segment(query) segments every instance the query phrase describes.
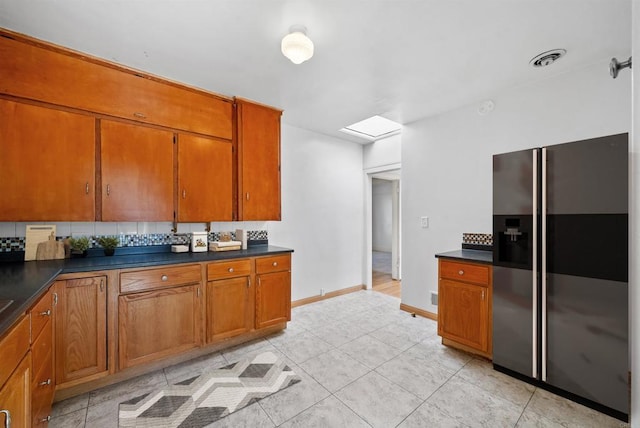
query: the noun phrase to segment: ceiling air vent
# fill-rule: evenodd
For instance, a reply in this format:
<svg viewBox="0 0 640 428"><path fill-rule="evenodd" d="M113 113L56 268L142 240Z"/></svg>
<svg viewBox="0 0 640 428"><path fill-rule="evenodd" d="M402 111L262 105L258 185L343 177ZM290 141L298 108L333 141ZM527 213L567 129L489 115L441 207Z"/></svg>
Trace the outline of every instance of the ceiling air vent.
<svg viewBox="0 0 640 428"><path fill-rule="evenodd" d="M566 53L566 49L555 49L548 51L544 52L537 55L531 59L530 64L534 67L544 67L550 65L561 57Z"/></svg>

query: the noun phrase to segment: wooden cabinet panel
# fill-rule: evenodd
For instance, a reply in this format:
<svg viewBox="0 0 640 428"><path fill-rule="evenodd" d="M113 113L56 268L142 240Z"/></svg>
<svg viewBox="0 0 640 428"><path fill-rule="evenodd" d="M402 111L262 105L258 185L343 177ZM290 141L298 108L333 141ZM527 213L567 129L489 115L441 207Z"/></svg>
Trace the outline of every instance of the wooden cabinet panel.
<svg viewBox="0 0 640 428"><path fill-rule="evenodd" d="M27 353L13 373L2 388L0 388L0 410L9 412L11 420L11 426L16 427L31 427L31 398L30 394L31 372L31 354ZM8 426L6 413L0 413L0 423L3 426Z"/></svg>
<svg viewBox="0 0 640 428"><path fill-rule="evenodd" d="M262 328L291 320L291 280L289 271L284 271L257 275L256 300L256 328Z"/></svg>
<svg viewBox="0 0 640 428"><path fill-rule="evenodd" d="M101 126L102 221L173 221L173 136L171 132L127 124L103 120Z"/></svg>
<svg viewBox="0 0 640 428"><path fill-rule="evenodd" d="M233 193L232 148L231 142L180 134L178 138L178 207L177 216L179 222L194 222L229 221L233 220Z"/></svg>
<svg viewBox="0 0 640 428"><path fill-rule="evenodd" d="M240 220L281 220L280 166L280 121L281 111L265 106L252 103L245 100L237 100L238 158L238 207Z"/></svg>
<svg viewBox="0 0 640 428"><path fill-rule="evenodd" d="M161 288L171 288L176 286L197 283L201 283L201 269L199 265L188 265L186 266L168 266L156 269L146 269L138 271L133 271L121 273L120 278L120 289L121 293L126 293L156 289Z"/></svg>
<svg viewBox="0 0 640 428"><path fill-rule="evenodd" d="M2 201L0 205L0 221L95 221L95 120L91 117L0 99L0 190Z"/></svg>
<svg viewBox="0 0 640 428"><path fill-rule="evenodd" d="M206 326L207 336L207 343L248 332L253 329L253 297L254 293L249 276L235 278L209 281L207 285L207 322Z"/></svg>
<svg viewBox="0 0 640 428"><path fill-rule="evenodd" d="M67 382L92 376L107 375L106 283L106 276L97 276L56 282L55 291L58 296L58 303L55 307L55 344L56 384L60 385Z"/></svg>
<svg viewBox="0 0 640 428"><path fill-rule="evenodd" d="M199 333L200 329L198 303L198 286L183 286L147 292L124 295L120 296L118 309L119 313L119 367L122 369L186 351L199 346Z"/></svg>
<svg viewBox="0 0 640 428"><path fill-rule="evenodd" d="M488 352L488 324L489 298L487 288L480 286L453 281L441 278L439 294L439 306L441 310L441 315L438 320L439 334L463 344Z"/></svg>
<svg viewBox="0 0 640 428"><path fill-rule="evenodd" d="M0 386L5 383L15 368L29 350L30 344L30 316L23 316L2 339L0 343Z"/></svg>
<svg viewBox="0 0 640 428"><path fill-rule="evenodd" d="M291 258L290 254L283 255L266 257L256 258L256 273L260 274L265 273L281 271L290 271L291 267Z"/></svg>
<svg viewBox="0 0 640 428"><path fill-rule="evenodd" d="M52 322L48 322L38 337L32 345L32 355L33 375L31 388L32 416L32 423L34 427L46 425L51 414L51 410L55 389L55 382L53 368L53 349Z"/></svg>
<svg viewBox="0 0 640 428"><path fill-rule="evenodd" d="M242 259L240 260L234 260L221 262L211 263L207 265L207 276L209 281L227 278L245 276L249 276L252 271L252 259Z"/></svg>
<svg viewBox="0 0 640 428"><path fill-rule="evenodd" d="M451 345L460 347L465 350L477 353L486 357L490 358L492 349L491 336L491 325L492 291L491 282L492 270L490 265L439 259L439 299L438 322L438 334Z"/></svg>
<svg viewBox="0 0 640 428"><path fill-rule="evenodd" d="M484 285L489 285L490 269L489 265L480 265L467 263L463 263L446 260L442 260L440 263L440 277L454 280L479 284Z"/></svg>
<svg viewBox="0 0 640 428"><path fill-rule="evenodd" d="M0 92L12 95L129 119L228 139L232 139L232 120L233 106L231 101L204 92L151 78L143 73L121 67L111 63L59 48L45 47L0 36L0 73L3 77L0 82Z"/></svg>

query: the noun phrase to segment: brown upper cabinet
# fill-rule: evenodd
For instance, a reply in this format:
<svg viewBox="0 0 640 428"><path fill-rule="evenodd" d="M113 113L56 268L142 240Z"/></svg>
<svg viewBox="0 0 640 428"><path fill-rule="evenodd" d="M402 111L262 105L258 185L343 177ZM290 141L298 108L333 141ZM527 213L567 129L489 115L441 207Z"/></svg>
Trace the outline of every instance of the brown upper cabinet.
<svg viewBox="0 0 640 428"><path fill-rule="evenodd" d="M280 118L283 111L241 99L237 99L238 182L238 220L281 220L280 165Z"/></svg>
<svg viewBox="0 0 640 428"><path fill-rule="evenodd" d="M7 100L0 98L0 193L3 199L0 209L0 221L93 221L95 216L95 120L89 116L65 112Z"/></svg>
<svg viewBox="0 0 640 428"><path fill-rule="evenodd" d="M80 53L31 40L14 40L12 33L0 31L0 56L0 92L10 95L122 118L228 139L232 139L232 121L233 107L232 100L170 82Z"/></svg>
<svg viewBox="0 0 640 428"><path fill-rule="evenodd" d="M178 136L178 172L177 221L186 222L233 221L233 181L232 158L232 145L231 141L220 140L189 135L182 134Z"/></svg>
<svg viewBox="0 0 640 428"><path fill-rule="evenodd" d="M102 221L171 221L173 217L173 132L129 124L103 120L100 127L101 135Z"/></svg>

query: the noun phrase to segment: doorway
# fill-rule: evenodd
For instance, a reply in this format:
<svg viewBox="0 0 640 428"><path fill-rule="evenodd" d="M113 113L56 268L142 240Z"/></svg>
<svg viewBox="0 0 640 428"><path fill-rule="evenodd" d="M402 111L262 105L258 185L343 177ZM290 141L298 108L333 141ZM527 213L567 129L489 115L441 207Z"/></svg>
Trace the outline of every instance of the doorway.
<svg viewBox="0 0 640 428"><path fill-rule="evenodd" d="M367 280L367 288L401 298L401 267L400 242L401 238L400 209L400 169L391 169L389 170L371 172L367 174L368 182L367 225Z"/></svg>

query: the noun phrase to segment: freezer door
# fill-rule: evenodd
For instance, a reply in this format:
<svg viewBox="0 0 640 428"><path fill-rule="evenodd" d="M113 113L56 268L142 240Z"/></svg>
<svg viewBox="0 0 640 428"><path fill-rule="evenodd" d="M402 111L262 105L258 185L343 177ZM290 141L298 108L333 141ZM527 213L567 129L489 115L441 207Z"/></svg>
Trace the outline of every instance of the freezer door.
<svg viewBox="0 0 640 428"><path fill-rule="evenodd" d="M628 413L628 148L628 134L611 136L547 147L545 151L546 167L545 181L547 190L545 225L546 258L542 294L546 297L542 309L546 322L543 326L543 381L621 412Z"/></svg>
<svg viewBox="0 0 640 428"><path fill-rule="evenodd" d="M497 155L493 156L493 232L494 238L493 261L493 364L533 378L538 376L538 282L537 275L538 269L537 256L538 240L539 172L539 150L535 149Z"/></svg>
<svg viewBox="0 0 640 428"><path fill-rule="evenodd" d="M534 303L534 291L532 283L532 273L528 270L494 266L493 271L493 364L500 366L532 378L536 377L536 355L533 337L535 315L533 311Z"/></svg>

